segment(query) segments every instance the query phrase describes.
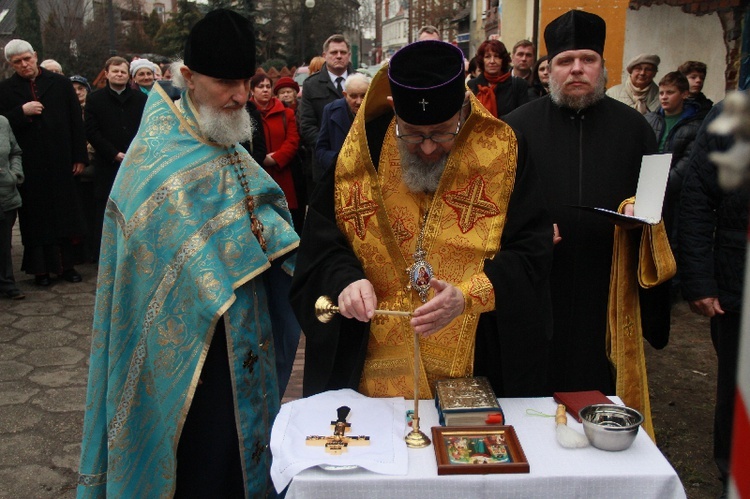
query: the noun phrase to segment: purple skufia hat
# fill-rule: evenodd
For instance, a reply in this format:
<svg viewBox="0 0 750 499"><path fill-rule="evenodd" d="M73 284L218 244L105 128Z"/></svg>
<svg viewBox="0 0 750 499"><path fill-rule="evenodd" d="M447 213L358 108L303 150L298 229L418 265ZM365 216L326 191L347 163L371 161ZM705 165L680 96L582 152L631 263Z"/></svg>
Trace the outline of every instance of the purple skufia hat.
<svg viewBox="0 0 750 499"><path fill-rule="evenodd" d="M426 40L409 44L395 53L389 64L388 75L396 114L405 122L414 125L430 125L442 123L448 120L460 110L465 98L464 56L461 50L449 43L433 40Z"/></svg>

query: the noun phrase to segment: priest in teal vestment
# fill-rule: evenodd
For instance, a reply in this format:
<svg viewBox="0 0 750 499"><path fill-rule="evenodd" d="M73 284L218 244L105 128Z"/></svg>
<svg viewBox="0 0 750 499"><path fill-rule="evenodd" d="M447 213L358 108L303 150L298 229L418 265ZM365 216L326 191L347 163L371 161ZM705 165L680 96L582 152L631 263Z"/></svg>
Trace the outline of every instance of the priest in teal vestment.
<svg viewBox="0 0 750 499"><path fill-rule="evenodd" d="M233 138L250 127L242 116L249 89L247 81L254 72L254 42L247 21L231 11L219 10L211 13L194 27L186 46L183 74L187 89L175 104L157 84L149 96L141 126L122 163L107 205L100 259L78 491L78 497L172 497L178 492L178 449L193 401L199 398L209 350L215 355L214 335L222 334L220 361L226 369L230 409L230 433L237 436L235 449L241 468L240 488L246 497L265 496L270 489L270 430L279 406L272 329L289 306L267 291L290 274L298 241L282 190ZM223 126L210 128L210 113L220 116L212 122ZM210 54L200 43L212 38Z"/></svg>

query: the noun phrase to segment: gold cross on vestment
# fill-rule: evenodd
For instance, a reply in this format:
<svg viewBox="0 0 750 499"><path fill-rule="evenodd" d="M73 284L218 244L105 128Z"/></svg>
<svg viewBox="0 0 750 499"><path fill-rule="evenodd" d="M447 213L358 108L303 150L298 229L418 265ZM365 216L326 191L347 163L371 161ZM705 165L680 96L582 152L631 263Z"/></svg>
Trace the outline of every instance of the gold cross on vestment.
<svg viewBox="0 0 750 499"><path fill-rule="evenodd" d="M349 199L345 207L341 208L340 214L341 219L352 224L358 237L363 240L365 236L367 224L370 217L376 213L378 206L374 201L364 198L362 190L362 186L359 182L355 182L351 189Z"/></svg>
<svg viewBox="0 0 750 499"><path fill-rule="evenodd" d="M464 189L449 192L444 195L444 199L445 203L452 207L457 214L458 218L458 226L464 234L472 229L477 220L484 217L490 217L498 215L500 211L496 205L485 195L485 183L481 176L476 175Z"/></svg>
<svg viewBox="0 0 750 499"><path fill-rule="evenodd" d="M351 424L346 421L351 409L345 405L337 409L337 421L331 421L331 426L333 430L333 436L328 436L312 435L306 437L306 445L311 446L324 446L327 453L334 455L339 455L348 450L348 446L366 446L370 444L370 437L365 435L353 436L348 436L345 434L351 430Z"/></svg>

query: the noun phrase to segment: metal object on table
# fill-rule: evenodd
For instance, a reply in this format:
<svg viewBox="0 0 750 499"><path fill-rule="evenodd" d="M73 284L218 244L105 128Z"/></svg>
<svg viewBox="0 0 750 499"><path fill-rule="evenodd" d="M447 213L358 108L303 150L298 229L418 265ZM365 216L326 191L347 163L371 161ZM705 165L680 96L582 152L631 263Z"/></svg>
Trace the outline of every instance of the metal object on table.
<svg viewBox="0 0 750 499"><path fill-rule="evenodd" d="M324 446L327 453L335 455L339 455L347 451L349 446L366 446L370 444L370 437L366 435L352 436L346 434L350 431L351 425L347 420L351 410L346 406L342 406L337 409L337 419L331 422L331 427L333 430L333 435L329 436L311 435L306 437L306 445L311 446Z"/></svg>
<svg viewBox="0 0 750 499"><path fill-rule="evenodd" d="M419 342L418 335L414 332L414 414L412 418L412 430L405 438L407 446L411 448L421 448L429 446L431 442L428 436L419 429L419 418L418 414L419 406ZM324 295L319 297L316 301L315 306L315 313L316 317L320 322L325 323L329 322L339 311L339 307L334 305L330 297ZM404 311L384 310L375 310L375 315L386 315L406 317L410 317L413 313Z"/></svg>
<svg viewBox="0 0 750 499"><path fill-rule="evenodd" d="M339 307L333 304L333 302L330 297L324 295L318 298L315 303L315 313L316 317L320 322L325 323L329 322L339 311ZM377 309L373 312L377 315L384 315L410 317L413 313L405 311L386 310Z"/></svg>
<svg viewBox="0 0 750 499"><path fill-rule="evenodd" d="M582 408L579 412L584 428L584 432L592 445L602 450L619 451L629 448L637 436L639 426L643 423L644 417L640 412L629 407L612 404L594 404Z"/></svg>

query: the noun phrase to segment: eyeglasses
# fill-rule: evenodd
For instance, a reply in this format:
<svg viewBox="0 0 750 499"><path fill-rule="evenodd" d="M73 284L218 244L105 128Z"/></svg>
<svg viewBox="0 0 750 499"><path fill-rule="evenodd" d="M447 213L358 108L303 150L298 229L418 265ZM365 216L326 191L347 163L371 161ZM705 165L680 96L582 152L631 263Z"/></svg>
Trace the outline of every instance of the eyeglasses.
<svg viewBox="0 0 750 499"><path fill-rule="evenodd" d="M452 141L458 135L461 123L460 118L456 127L456 131L452 133L446 132L436 133L428 136L421 134L400 134L398 120L396 123L396 135L398 139L410 144L420 144L429 139L430 140L435 143L446 143Z"/></svg>

